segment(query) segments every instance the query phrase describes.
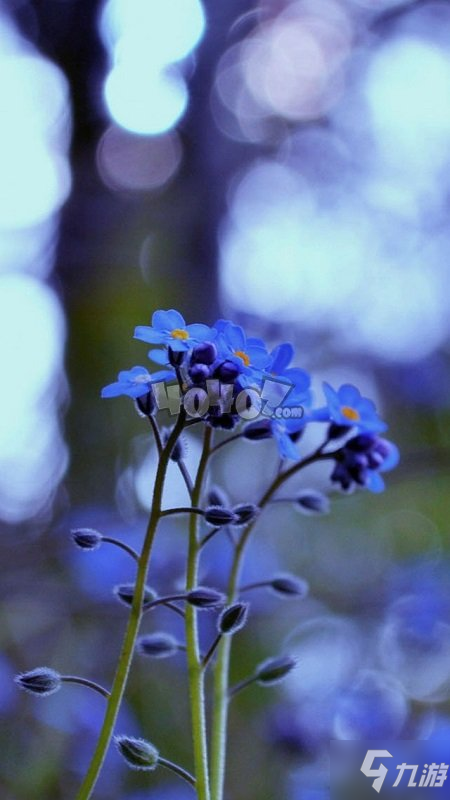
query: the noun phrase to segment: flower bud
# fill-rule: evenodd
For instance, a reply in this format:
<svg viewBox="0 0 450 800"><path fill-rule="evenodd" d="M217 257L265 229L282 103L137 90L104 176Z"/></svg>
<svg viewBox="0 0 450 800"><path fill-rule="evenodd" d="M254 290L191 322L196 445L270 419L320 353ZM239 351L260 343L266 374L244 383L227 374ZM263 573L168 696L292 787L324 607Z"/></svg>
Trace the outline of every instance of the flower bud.
<svg viewBox="0 0 450 800"><path fill-rule="evenodd" d="M248 603L237 602L223 609L219 617L218 624L218 632L224 635L230 635L237 632L243 628L247 620L249 607Z"/></svg>
<svg viewBox="0 0 450 800"><path fill-rule="evenodd" d="M238 520L238 518L234 511L222 506L210 506L205 510L204 515L205 521L213 527L222 527L231 524L235 524Z"/></svg>
<svg viewBox="0 0 450 800"><path fill-rule="evenodd" d="M54 693L60 689L61 685L61 678L60 674L51 668L43 667L39 667L27 672L21 673L14 678L15 683L21 688L30 693L42 696L47 696Z"/></svg>
<svg viewBox="0 0 450 800"><path fill-rule="evenodd" d="M308 515L324 514L329 513L330 505L328 497L322 493L314 490L306 490L301 492L296 499L296 504L301 513Z"/></svg>
<svg viewBox="0 0 450 800"><path fill-rule="evenodd" d="M223 604L225 598L223 594L214 589L206 587L198 587L187 593L186 598L187 602L196 607L202 609L215 608Z"/></svg>
<svg viewBox="0 0 450 800"><path fill-rule="evenodd" d="M131 769L151 771L157 767L159 758L159 752L152 744L141 738L137 738L120 735L114 736L114 741L120 753Z"/></svg>
<svg viewBox="0 0 450 800"><path fill-rule="evenodd" d="M259 508L254 504L250 503L240 504L233 507L232 511L237 516L237 521L232 524L236 525L245 525L251 522L258 516L259 512Z"/></svg>
<svg viewBox="0 0 450 800"><path fill-rule="evenodd" d="M94 550L99 548L102 542L102 534L93 529L88 528L72 529L71 534L74 542L80 549L87 550Z"/></svg>
<svg viewBox="0 0 450 800"><path fill-rule="evenodd" d="M114 587L113 591L118 600L128 607L132 605L135 589L135 584L131 583L124 584L120 584ZM149 587L145 585L143 603L144 605L150 602L156 598L155 592Z"/></svg>
<svg viewBox="0 0 450 800"><path fill-rule="evenodd" d="M192 352L191 359L193 363L198 363L208 365L212 365L217 357L217 349L215 345L211 342L206 341L195 346Z"/></svg>
<svg viewBox="0 0 450 800"><path fill-rule="evenodd" d="M233 362L228 360L226 360L219 364L214 373L214 377L218 378L222 383L230 384L228 383L234 383L234 382L241 372L241 370L239 366Z"/></svg>
<svg viewBox="0 0 450 800"><path fill-rule="evenodd" d="M269 659L258 666L256 673L257 682L262 685L273 685L283 680L297 664L297 660L293 657L289 655Z"/></svg>
<svg viewBox="0 0 450 800"><path fill-rule="evenodd" d="M271 438L273 434L271 421L267 419L268 420L259 420L246 426L243 431L243 437L251 441L258 441Z"/></svg>
<svg viewBox="0 0 450 800"><path fill-rule="evenodd" d="M304 597L307 595L309 588L307 582L291 574L280 574L273 578L270 584L271 587L276 594L284 596L291 596Z"/></svg>
<svg viewBox="0 0 450 800"><path fill-rule="evenodd" d="M188 371L189 376L194 384L200 384L204 382L210 375L210 370L207 365L202 363L198 363L191 366Z"/></svg>
<svg viewBox="0 0 450 800"><path fill-rule="evenodd" d="M186 442L183 437L179 437L176 442L170 454L170 459L177 463L185 458L186 454ZM167 429L163 431L163 440L164 446L168 440L171 433L171 429Z"/></svg>
<svg viewBox="0 0 450 800"><path fill-rule="evenodd" d="M213 506L220 506L227 507L229 503L229 499L225 491L220 487L215 485L210 488L207 497L208 505Z"/></svg>
<svg viewBox="0 0 450 800"><path fill-rule="evenodd" d="M177 653L179 649L179 644L175 638L169 634L162 632L140 636L137 641L137 650L141 655L153 658L164 658L169 657Z"/></svg>

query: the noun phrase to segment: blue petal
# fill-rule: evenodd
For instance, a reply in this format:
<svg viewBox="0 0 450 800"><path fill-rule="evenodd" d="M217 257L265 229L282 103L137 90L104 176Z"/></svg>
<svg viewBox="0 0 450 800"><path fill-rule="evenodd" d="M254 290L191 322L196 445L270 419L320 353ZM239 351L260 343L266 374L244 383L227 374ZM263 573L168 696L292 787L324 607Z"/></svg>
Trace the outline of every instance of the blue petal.
<svg viewBox="0 0 450 800"><path fill-rule="evenodd" d="M223 330L223 334L227 342L233 351L239 350L244 352L246 348L246 338L243 329L239 326L238 326L231 323Z"/></svg>
<svg viewBox="0 0 450 800"><path fill-rule="evenodd" d="M400 454L399 450L397 446L391 442L387 440L382 440L387 442L389 446L390 451L387 457L379 470L383 472L388 471L396 467L399 462L400 458Z"/></svg>
<svg viewBox="0 0 450 800"><path fill-rule="evenodd" d="M294 356L294 347L289 343L283 343L274 348L271 354L273 359L271 369L275 375L283 372L291 362Z"/></svg>
<svg viewBox="0 0 450 800"><path fill-rule="evenodd" d="M155 371L157 372L152 373L151 378L151 383L154 383L162 381L169 381L176 380L176 373L172 370L164 369L166 370Z"/></svg>
<svg viewBox="0 0 450 800"><path fill-rule="evenodd" d="M101 398L110 398L119 396L124 394L124 387L123 383L115 382L104 387L101 391Z"/></svg>
<svg viewBox="0 0 450 800"><path fill-rule="evenodd" d="M292 369L287 369L279 376L284 378L290 382L293 386L293 391L298 392L304 392L309 389L311 383L311 379L309 375L306 371L299 368L290 368Z"/></svg>
<svg viewBox="0 0 450 800"><path fill-rule="evenodd" d="M203 324L196 323L196 324L187 325L186 329L188 332L191 339L198 342L213 341L217 335L217 331Z"/></svg>
<svg viewBox="0 0 450 800"><path fill-rule="evenodd" d="M264 369L270 361L270 357L264 347L253 345L249 346L251 347L247 347L246 353L250 359L251 365L259 369Z"/></svg>
<svg viewBox="0 0 450 800"><path fill-rule="evenodd" d="M167 350L163 349L153 349L148 352L148 356L150 360L157 364L164 365L168 365L168 359Z"/></svg>
<svg viewBox="0 0 450 800"><path fill-rule="evenodd" d="M283 458L298 461L300 457L299 453L295 445L287 434L281 431L279 427L275 425L274 428L274 435L277 441L280 454Z"/></svg>
<svg viewBox="0 0 450 800"><path fill-rule="evenodd" d="M375 471L370 471L367 478L365 485L368 490L374 493L381 493L385 488L385 484L383 479L379 473Z"/></svg>
<svg viewBox="0 0 450 800"><path fill-rule="evenodd" d="M329 410L330 416L339 421L341 421L341 415L340 408L341 404L338 394L328 383L324 382L323 385L323 389ZM346 424L350 421L346 420L344 424Z"/></svg>
<svg viewBox="0 0 450 800"><path fill-rule="evenodd" d="M337 394L341 405L346 405L356 409L361 399L361 395L358 389L354 385L348 384L343 384L339 389Z"/></svg>
<svg viewBox="0 0 450 800"><path fill-rule="evenodd" d="M134 338L138 339L145 342L149 344L163 344L166 340L167 336L163 331L155 330L151 327L147 326L136 326L134 334Z"/></svg>
<svg viewBox="0 0 450 800"><path fill-rule="evenodd" d="M175 329L186 329L185 320L179 312L173 309L165 311L161 310L154 312L152 319L152 324L158 331L171 331Z"/></svg>

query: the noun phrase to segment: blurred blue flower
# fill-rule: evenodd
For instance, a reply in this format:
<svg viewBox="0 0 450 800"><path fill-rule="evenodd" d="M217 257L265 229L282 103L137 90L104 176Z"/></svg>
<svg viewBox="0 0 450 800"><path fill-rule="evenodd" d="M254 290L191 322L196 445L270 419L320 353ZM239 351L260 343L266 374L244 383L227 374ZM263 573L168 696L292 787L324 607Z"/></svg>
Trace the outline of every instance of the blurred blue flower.
<svg viewBox="0 0 450 800"><path fill-rule="evenodd" d="M110 398L124 395L136 399L148 393L152 384L160 381L177 379L175 373L169 370L163 370L150 374L146 368L140 366L136 366L128 370L122 371L119 373L117 382L110 384L103 388L101 394L102 398Z"/></svg>
<svg viewBox="0 0 450 800"><path fill-rule="evenodd" d="M389 739L396 738L400 735L408 716L409 710L408 702L402 690L401 685L381 672L368 670L362 672L351 688L343 692L337 703L335 722L335 729L339 738L356 740L375 739Z"/></svg>
<svg viewBox="0 0 450 800"><path fill-rule="evenodd" d="M354 386L350 384L344 384L336 392L328 383L324 382L323 387L330 418L333 422L339 425L351 427L356 427L362 432L379 433L386 430L388 426L377 416L375 404L370 399L362 397L359 390Z"/></svg>
<svg viewBox="0 0 450 800"><path fill-rule="evenodd" d="M216 337L217 331L203 324L194 324L186 325L184 318L178 311L172 309L167 311L159 310L153 313L151 326L137 326L133 337L150 344L157 344L170 346L175 351L182 351L187 350L195 344L206 340L211 341Z"/></svg>

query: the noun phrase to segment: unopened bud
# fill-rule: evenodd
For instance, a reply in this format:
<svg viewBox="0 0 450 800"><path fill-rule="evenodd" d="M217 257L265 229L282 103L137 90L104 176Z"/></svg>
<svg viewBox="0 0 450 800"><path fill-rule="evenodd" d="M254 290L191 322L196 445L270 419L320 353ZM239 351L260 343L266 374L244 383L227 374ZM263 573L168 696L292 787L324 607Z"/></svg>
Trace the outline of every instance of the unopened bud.
<svg viewBox="0 0 450 800"><path fill-rule="evenodd" d="M61 685L61 677L59 673L52 669L47 667L39 667L27 672L21 673L14 678L15 683L21 688L30 693L42 696L47 696L58 691Z"/></svg>
<svg viewBox="0 0 450 800"><path fill-rule="evenodd" d="M205 510L204 515L205 521L213 527L222 527L231 524L235 524L238 518L234 511L222 506L210 506Z"/></svg>
<svg viewBox="0 0 450 800"><path fill-rule="evenodd" d="M259 508L254 504L250 503L240 504L233 507L232 511L237 516L237 521L232 524L236 525L245 525L251 522L258 516L259 512Z"/></svg>
<svg viewBox="0 0 450 800"><path fill-rule="evenodd" d="M299 510L304 514L309 515L324 514L329 513L330 507L329 498L320 492L313 490L306 490L301 492L296 499L296 504Z"/></svg>
<svg viewBox="0 0 450 800"><path fill-rule="evenodd" d="M297 660L293 657L289 655L269 659L258 666L255 677L258 683L264 685L273 685L283 680L292 670L297 665Z"/></svg>
<svg viewBox="0 0 450 800"><path fill-rule="evenodd" d="M237 602L225 608L221 613L218 622L218 632L224 635L230 635L235 633L242 629L247 621L249 606L247 603Z"/></svg>
<svg viewBox="0 0 450 800"><path fill-rule="evenodd" d="M214 589L206 587L198 587L187 593L186 598L187 602L196 607L202 609L214 608L223 604L225 599L223 594Z"/></svg>
<svg viewBox="0 0 450 800"><path fill-rule="evenodd" d="M120 584L114 587L113 591L118 600L128 607L132 605L135 591L135 584L131 583L124 584ZM143 603L144 605L155 599L156 595L154 591L146 585L144 591Z"/></svg>
<svg viewBox="0 0 450 800"><path fill-rule="evenodd" d="M212 365L217 357L217 349L215 345L211 342L206 341L199 344L195 346L192 352L191 361L207 365Z"/></svg>
<svg viewBox="0 0 450 800"><path fill-rule="evenodd" d="M307 582L293 575L287 574L280 574L273 578L270 584L271 587L277 594L285 596L291 596L304 597L307 595L309 588Z"/></svg>
<svg viewBox="0 0 450 800"><path fill-rule="evenodd" d="M80 548L84 550L94 550L99 548L102 542L102 534L95 529L85 528L71 530L71 533L74 543Z"/></svg>
<svg viewBox="0 0 450 800"><path fill-rule="evenodd" d="M137 738L121 735L114 736L114 741L120 753L131 769L151 771L157 767L159 758L159 752L152 744L141 738Z"/></svg>
<svg viewBox="0 0 450 800"><path fill-rule="evenodd" d="M185 440L181 437L179 437L174 445L172 450L170 454L170 459L177 463L185 458L186 454L186 445ZM163 440L164 444L166 444L170 435L171 431L166 429L163 433Z"/></svg>
<svg viewBox="0 0 450 800"><path fill-rule="evenodd" d="M137 650L141 655L153 658L163 658L170 657L178 652L179 648L179 644L175 638L169 634L162 632L140 636L137 641Z"/></svg>

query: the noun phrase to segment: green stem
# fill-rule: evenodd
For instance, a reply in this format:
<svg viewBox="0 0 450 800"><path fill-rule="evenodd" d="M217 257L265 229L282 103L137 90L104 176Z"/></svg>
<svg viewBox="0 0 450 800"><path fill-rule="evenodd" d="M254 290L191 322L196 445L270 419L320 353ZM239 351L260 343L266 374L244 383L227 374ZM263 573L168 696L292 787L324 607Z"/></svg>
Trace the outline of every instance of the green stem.
<svg viewBox="0 0 450 800"><path fill-rule="evenodd" d="M111 739L125 689L132 660L136 640L142 616L142 610L145 586L151 551L161 511L161 505L164 482L170 455L185 423L185 413L182 407L177 421L161 454L156 475L153 493L152 507L142 550L139 559L132 606L110 694L102 727L89 767L79 791L76 800L89 800L96 784Z"/></svg>
<svg viewBox="0 0 450 800"><path fill-rule="evenodd" d="M226 741L228 718L229 694L229 672L232 637L223 637L218 647L218 653L214 671L213 708L213 719L211 745L211 800L223 800L226 752ZM270 486L264 494L258 504L261 509L268 504L274 494L282 484L298 471L316 461L332 458L333 454L323 454L320 448L309 456L298 462L284 472L278 473ZM255 519L245 529L235 549L233 562L229 580L227 602L231 603L236 599L246 546L255 524Z"/></svg>
<svg viewBox="0 0 450 800"><path fill-rule="evenodd" d="M199 800L210 800L210 796L206 726L204 679L204 673L199 649L198 638L197 609L189 604L185 610L186 618L186 639L193 740L197 796ZM189 526L189 542L186 587L186 592L197 586L198 576L199 552L198 533L198 515L191 512ZM203 449L192 493L192 506L197 507L200 500L201 492L209 454L212 429L205 425Z"/></svg>

